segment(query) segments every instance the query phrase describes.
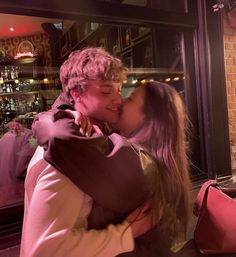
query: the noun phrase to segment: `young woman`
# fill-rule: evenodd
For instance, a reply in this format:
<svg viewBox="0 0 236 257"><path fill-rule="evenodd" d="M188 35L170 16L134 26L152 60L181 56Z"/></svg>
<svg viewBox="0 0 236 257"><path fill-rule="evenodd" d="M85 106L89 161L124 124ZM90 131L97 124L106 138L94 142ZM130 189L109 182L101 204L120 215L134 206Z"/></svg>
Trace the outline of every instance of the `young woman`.
<svg viewBox="0 0 236 257"><path fill-rule="evenodd" d="M150 154L155 171L151 174L151 192L152 197L151 199L152 207L154 211L162 210L162 217L159 223L162 230L169 233L169 239L174 243L185 236L187 226L189 202L189 185L188 164L186 152L185 135L186 116L183 103L177 92L169 85L157 82L150 82L139 86L123 103L123 110L119 122L120 134L126 137L130 143L138 145L146 152Z"/></svg>

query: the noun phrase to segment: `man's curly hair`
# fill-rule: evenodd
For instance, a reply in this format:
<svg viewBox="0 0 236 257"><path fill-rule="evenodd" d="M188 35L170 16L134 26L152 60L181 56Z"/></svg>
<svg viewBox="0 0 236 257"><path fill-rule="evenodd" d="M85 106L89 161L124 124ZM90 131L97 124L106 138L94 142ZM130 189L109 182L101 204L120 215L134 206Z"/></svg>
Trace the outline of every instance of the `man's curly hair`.
<svg viewBox="0 0 236 257"><path fill-rule="evenodd" d="M82 50L78 50L71 53L69 57L63 64L60 69L60 79L63 87L63 91L68 93L71 89L75 88L79 85L83 87L88 80L97 80L118 82L122 82L127 76L127 68L122 64L121 60L113 56L102 48L96 47L90 47Z"/></svg>

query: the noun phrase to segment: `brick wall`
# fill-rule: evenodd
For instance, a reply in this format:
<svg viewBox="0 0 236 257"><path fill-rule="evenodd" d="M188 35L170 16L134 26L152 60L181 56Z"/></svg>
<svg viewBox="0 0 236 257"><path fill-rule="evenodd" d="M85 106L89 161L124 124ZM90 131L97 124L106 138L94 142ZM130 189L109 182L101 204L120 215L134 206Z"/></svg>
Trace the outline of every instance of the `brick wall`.
<svg viewBox="0 0 236 257"><path fill-rule="evenodd" d="M224 42L225 62L226 80L227 94L228 108L229 130L230 141L231 159L231 163L233 172L236 173L236 29L231 28L225 15L224 20Z"/></svg>

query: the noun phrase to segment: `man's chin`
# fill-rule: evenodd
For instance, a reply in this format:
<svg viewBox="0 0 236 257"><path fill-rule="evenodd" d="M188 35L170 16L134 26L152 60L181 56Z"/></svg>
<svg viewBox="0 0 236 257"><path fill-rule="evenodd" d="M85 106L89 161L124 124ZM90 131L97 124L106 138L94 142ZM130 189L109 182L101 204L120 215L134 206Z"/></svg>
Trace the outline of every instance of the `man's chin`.
<svg viewBox="0 0 236 257"><path fill-rule="evenodd" d="M118 131L119 129L118 125L118 121L110 123L109 122L110 125L114 131Z"/></svg>
<svg viewBox="0 0 236 257"><path fill-rule="evenodd" d="M117 124L119 121L119 116L112 116L114 117L109 117L109 119L107 119L107 122L110 124Z"/></svg>

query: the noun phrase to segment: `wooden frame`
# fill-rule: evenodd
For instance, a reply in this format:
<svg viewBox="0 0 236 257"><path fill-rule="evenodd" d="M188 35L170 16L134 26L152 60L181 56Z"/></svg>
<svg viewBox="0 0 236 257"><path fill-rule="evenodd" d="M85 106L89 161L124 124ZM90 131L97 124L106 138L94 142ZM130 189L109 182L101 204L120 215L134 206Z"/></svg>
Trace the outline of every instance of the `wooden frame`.
<svg viewBox="0 0 236 257"><path fill-rule="evenodd" d="M212 0L207 0L205 1L198 1L199 18L199 28L195 41L198 42L196 51L197 61L199 62L197 66L199 70L198 73L199 75L198 80L199 94L198 98L201 103L202 121L203 140L207 171L210 178L215 178L216 175L226 175L231 173L230 143L229 139L228 116L227 103L226 86L224 64L223 29L222 10L214 13L212 7L216 2ZM205 59L201 57L205 55Z"/></svg>
<svg viewBox="0 0 236 257"><path fill-rule="evenodd" d="M89 0L85 1L81 0L74 1L74 0L63 1L49 0L29 1L21 0L1 0L0 5L0 12L23 15L57 18L80 19L86 19L111 23L144 24L150 25L151 24L164 24L184 26L190 27L197 26L197 20L192 12L186 13L174 13L160 10L156 10L149 8L130 5L126 5L96 1ZM191 3L190 6L193 8Z"/></svg>
<svg viewBox="0 0 236 257"><path fill-rule="evenodd" d="M121 5L117 4L88 0L87 1L79 0L58 1L54 0L41 0L35 1L27 0L1 0L0 5L0 12L5 13L22 15L81 20L92 20L109 24L136 24L153 27L157 24L181 27L186 29L185 38L190 37L195 33L195 37L191 41L194 45L194 55L190 58L196 63L185 63L188 69L195 69L194 73L196 77L191 77L188 84L190 88L193 80L197 81L195 90L196 96L190 89L189 94L192 100L189 104L190 109L197 104L197 110L199 129L201 137L200 145L201 149L201 157L204 161L203 169L206 169L208 176L212 178L218 174L230 174L231 170L230 151L227 112L226 94L224 64L222 22L220 13L213 13L211 6L216 2L212 0L200 0L196 1L188 0L190 8L189 13L173 13L142 7ZM15 229L19 231L19 223L22 219L23 212L22 211L23 205L17 205L9 208L4 208L0 209L0 218L5 217L12 208L15 210L13 215L18 214L17 221L10 220L6 220L5 226L0 227L0 237L10 233L6 228L7 222ZM188 46L185 55L192 51Z"/></svg>

